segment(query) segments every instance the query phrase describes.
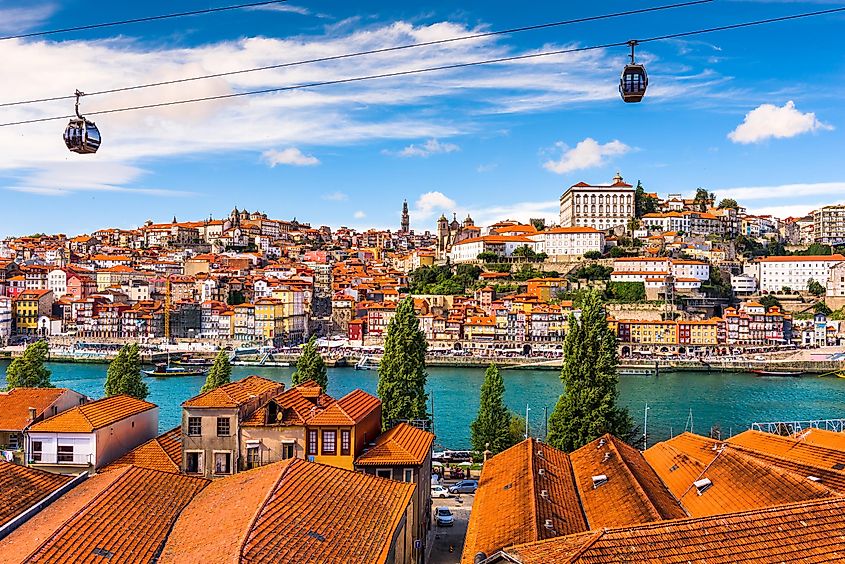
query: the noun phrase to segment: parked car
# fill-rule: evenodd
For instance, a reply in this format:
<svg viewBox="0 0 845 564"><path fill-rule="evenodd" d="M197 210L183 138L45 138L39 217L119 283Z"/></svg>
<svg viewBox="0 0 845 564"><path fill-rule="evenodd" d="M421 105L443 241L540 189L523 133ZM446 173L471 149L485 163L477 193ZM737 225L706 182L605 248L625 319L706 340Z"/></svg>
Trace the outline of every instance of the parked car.
<svg viewBox="0 0 845 564"><path fill-rule="evenodd" d="M454 523L454 517L452 513L449 508L444 506L436 507L435 516L436 514L436 524L439 526L452 526Z"/></svg>
<svg viewBox="0 0 845 564"><path fill-rule="evenodd" d="M452 495L449 490L445 487L441 485L431 485L431 498L448 498Z"/></svg>
<svg viewBox="0 0 845 564"><path fill-rule="evenodd" d="M478 485L477 480L462 480L453 485L448 488L449 492L453 494L465 494L474 494L477 489Z"/></svg>

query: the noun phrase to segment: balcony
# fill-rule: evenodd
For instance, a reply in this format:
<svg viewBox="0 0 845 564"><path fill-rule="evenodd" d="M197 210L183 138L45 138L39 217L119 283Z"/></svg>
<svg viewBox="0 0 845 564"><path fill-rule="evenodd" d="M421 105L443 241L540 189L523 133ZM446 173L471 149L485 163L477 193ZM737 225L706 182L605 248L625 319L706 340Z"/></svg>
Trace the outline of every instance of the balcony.
<svg viewBox="0 0 845 564"><path fill-rule="evenodd" d="M85 453L43 453L30 453L30 465L36 466L39 465L57 465L80 466L87 466L93 464L94 455Z"/></svg>

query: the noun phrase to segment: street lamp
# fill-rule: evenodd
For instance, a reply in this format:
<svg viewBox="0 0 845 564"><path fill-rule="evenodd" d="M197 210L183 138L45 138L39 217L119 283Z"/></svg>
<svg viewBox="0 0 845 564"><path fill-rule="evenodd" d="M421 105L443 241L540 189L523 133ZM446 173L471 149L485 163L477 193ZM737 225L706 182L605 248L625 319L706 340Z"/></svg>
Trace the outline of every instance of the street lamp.
<svg viewBox="0 0 845 564"><path fill-rule="evenodd" d="M528 402L526 405L525 430L525 439L528 439L530 435L529 426L529 414L530 408Z"/></svg>

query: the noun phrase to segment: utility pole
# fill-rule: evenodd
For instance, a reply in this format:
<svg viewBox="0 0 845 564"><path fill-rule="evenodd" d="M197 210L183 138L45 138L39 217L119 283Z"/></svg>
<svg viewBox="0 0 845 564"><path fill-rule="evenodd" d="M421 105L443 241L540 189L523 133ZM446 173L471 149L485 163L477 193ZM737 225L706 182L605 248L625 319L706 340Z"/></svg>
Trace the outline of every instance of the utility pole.
<svg viewBox="0 0 845 564"><path fill-rule="evenodd" d="M530 408L528 403L526 403L526 407L525 428L525 439L528 439L530 436L529 417L529 414Z"/></svg>

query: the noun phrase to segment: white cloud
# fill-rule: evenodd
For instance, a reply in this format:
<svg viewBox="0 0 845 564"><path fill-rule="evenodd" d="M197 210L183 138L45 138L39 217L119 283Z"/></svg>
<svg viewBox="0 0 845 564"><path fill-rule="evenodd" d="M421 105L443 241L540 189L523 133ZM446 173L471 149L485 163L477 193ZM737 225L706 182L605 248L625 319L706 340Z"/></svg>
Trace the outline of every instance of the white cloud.
<svg viewBox="0 0 845 564"><path fill-rule="evenodd" d="M354 218L357 219L362 219L366 217L366 213L363 211L359 211L361 210L354 212Z"/></svg>
<svg viewBox="0 0 845 564"><path fill-rule="evenodd" d="M348 200L348 194L338 191L337 191L321 195L321 199L329 201L344 201Z"/></svg>
<svg viewBox="0 0 845 564"><path fill-rule="evenodd" d="M713 191L735 199L741 204L748 200L766 200L789 199L817 195L822 195L834 197L845 193L845 181L833 182L807 183L799 183L764 186L718 188Z"/></svg>
<svg viewBox="0 0 845 564"><path fill-rule="evenodd" d="M312 166L320 164L320 161L314 156L304 154L297 148L292 147L281 151L273 150L265 151L262 155L266 163L273 167L280 164L298 166Z"/></svg>
<svg viewBox="0 0 845 564"><path fill-rule="evenodd" d="M293 5L287 2L279 4L272 4L252 7L251 10L286 12L302 15L309 15L311 12L307 8Z"/></svg>
<svg viewBox="0 0 845 564"><path fill-rule="evenodd" d="M461 147L452 143L442 143L436 139L430 139L420 145L412 144L397 152L383 151L385 154L394 155L402 157L421 157L426 158L434 154L450 153L459 151Z"/></svg>
<svg viewBox="0 0 845 564"><path fill-rule="evenodd" d="M438 211L442 211L451 210L455 208L456 202L441 192L437 191L432 191L422 194L415 203L413 214L414 220L423 220L431 218Z"/></svg>
<svg viewBox="0 0 845 564"><path fill-rule="evenodd" d="M497 168L498 164L496 163L492 163L488 164L482 164L477 166L476 171L479 173L484 173L491 172Z"/></svg>
<svg viewBox="0 0 845 564"><path fill-rule="evenodd" d="M632 148L617 140L602 144L591 138L586 138L571 149L561 142L556 145L563 151L561 157L557 160L550 160L544 163L544 168L558 174L563 174L577 170L596 167L604 164L607 157L623 155L629 152Z"/></svg>
<svg viewBox="0 0 845 564"><path fill-rule="evenodd" d="M814 112L803 113L796 109L794 102L790 100L782 107L771 104L763 104L746 114L743 122L734 130L728 134L728 138L735 143L747 144L760 142L770 138L790 138L804 133L822 130L832 130L833 127L818 120Z"/></svg>
<svg viewBox="0 0 845 564"><path fill-rule="evenodd" d="M23 8L7 8L0 6L0 33L7 34L14 34L29 30L47 20L55 11L55 6L49 3Z"/></svg>

